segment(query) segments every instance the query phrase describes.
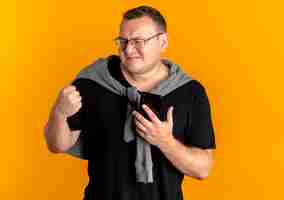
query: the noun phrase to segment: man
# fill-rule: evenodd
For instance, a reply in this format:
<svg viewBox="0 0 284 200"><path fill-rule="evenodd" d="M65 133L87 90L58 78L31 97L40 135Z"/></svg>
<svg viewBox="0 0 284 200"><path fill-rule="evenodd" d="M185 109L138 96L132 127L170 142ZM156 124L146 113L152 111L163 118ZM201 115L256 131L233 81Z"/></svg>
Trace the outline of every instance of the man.
<svg viewBox="0 0 284 200"><path fill-rule="evenodd" d="M56 153L68 153L88 160L89 183L85 190L85 195L84 199L109 200L113 199L118 200L179 200L183 199L181 185L184 175L199 179L203 179L207 177L212 166L215 143L208 99L204 87L196 80L192 79L181 71L178 65L166 59L161 59L161 55L168 46L166 23L162 15L156 9L146 6L141 6L130 10L125 13L120 27L119 37L115 39L119 49L119 56L111 56L105 59L101 59L81 71L71 86L62 89L54 105L45 129L46 142L50 151Z"/></svg>

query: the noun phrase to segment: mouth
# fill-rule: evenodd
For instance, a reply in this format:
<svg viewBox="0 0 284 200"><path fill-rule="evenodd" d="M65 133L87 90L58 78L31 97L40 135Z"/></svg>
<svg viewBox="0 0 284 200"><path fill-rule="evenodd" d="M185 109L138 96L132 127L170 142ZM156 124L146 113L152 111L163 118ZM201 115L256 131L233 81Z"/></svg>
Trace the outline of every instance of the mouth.
<svg viewBox="0 0 284 200"><path fill-rule="evenodd" d="M128 61L132 61L141 59L141 57L126 57L127 62Z"/></svg>
<svg viewBox="0 0 284 200"><path fill-rule="evenodd" d="M128 59L137 59L141 57L136 56L132 56L130 57L125 57Z"/></svg>

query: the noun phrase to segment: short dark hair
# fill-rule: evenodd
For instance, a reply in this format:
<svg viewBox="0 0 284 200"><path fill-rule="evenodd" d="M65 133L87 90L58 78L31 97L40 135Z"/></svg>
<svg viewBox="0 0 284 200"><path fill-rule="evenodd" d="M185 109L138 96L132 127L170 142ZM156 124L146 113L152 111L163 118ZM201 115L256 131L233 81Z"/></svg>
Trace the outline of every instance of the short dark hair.
<svg viewBox="0 0 284 200"><path fill-rule="evenodd" d="M167 25L165 19L158 10L152 7L143 5L135 8L133 8L127 11L123 14L123 20L128 20L140 18L146 16L150 17L158 26L161 31L166 32L167 32Z"/></svg>

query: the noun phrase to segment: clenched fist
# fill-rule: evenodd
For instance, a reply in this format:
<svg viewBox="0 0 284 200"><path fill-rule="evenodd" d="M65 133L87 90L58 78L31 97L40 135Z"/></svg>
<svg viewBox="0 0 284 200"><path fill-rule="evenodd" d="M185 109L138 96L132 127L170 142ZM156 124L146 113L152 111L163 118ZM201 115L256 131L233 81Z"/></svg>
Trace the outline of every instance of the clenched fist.
<svg viewBox="0 0 284 200"><path fill-rule="evenodd" d="M57 99L54 106L54 110L55 112L60 114L64 117L67 118L78 112L82 106L82 101L81 103L82 98L80 95L79 91L76 90L76 87L71 85L66 87L61 90Z"/></svg>

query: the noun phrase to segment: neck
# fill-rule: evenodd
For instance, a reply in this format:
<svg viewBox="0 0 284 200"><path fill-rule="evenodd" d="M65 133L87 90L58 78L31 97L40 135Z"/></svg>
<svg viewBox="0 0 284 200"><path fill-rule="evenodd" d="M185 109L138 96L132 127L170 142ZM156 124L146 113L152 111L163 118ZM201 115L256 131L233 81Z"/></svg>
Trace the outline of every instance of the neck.
<svg viewBox="0 0 284 200"><path fill-rule="evenodd" d="M127 81L133 86L137 88L141 91L149 91L156 87L159 83L167 77L168 77L169 72L167 71L169 70L168 67L161 62L159 62L152 70L142 73L130 73L127 71L122 67L121 66L122 73Z"/></svg>

